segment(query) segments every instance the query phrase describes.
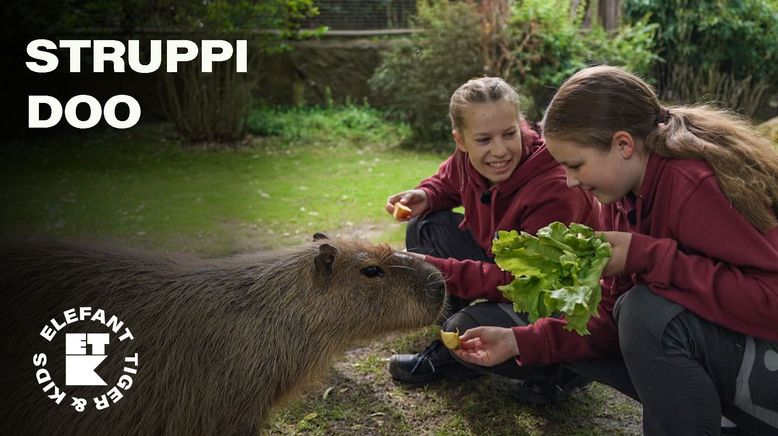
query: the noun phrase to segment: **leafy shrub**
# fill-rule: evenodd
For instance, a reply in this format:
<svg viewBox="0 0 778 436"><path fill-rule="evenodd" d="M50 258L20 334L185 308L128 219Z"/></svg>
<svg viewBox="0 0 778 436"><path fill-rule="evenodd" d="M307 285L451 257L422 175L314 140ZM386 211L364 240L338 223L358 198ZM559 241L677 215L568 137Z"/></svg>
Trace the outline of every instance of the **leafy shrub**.
<svg viewBox="0 0 778 436"><path fill-rule="evenodd" d="M642 18L660 26L657 35L657 51L666 62L656 65L657 86L663 98L685 102L716 98L729 107L743 110L747 115L752 115L764 101L770 88L775 89L778 84L778 55L775 49L778 45L778 2L757 0L725 1L711 0L691 1L683 0L663 1L641 0L627 0L625 4L625 19L634 21Z"/></svg>
<svg viewBox="0 0 778 436"><path fill-rule="evenodd" d="M315 107L259 107L250 112L247 123L247 130L254 135L278 137L288 144L299 143L318 143L334 146L346 144L354 144L358 146L390 146L398 144L409 136L408 127L401 123L386 121L384 113L373 108L348 104L349 105L323 108Z"/></svg>
<svg viewBox="0 0 778 436"><path fill-rule="evenodd" d="M417 148L424 148L421 144L432 143L435 148L443 149L450 148L451 128L448 116L449 99L454 90L467 80L482 74L479 34L479 17L470 5L463 3L450 3L446 1L419 1L417 5L418 11L414 26L425 30L396 44L386 55L370 81L370 85L386 101L394 113L409 121Z"/></svg>
<svg viewBox="0 0 778 436"><path fill-rule="evenodd" d="M600 26L593 27L585 40L589 52L586 56L588 63L607 64L621 66L636 74L643 76L650 81L654 81L650 75L655 64L662 60L655 52L654 39L659 26L655 23L651 23L645 18L633 23L625 23L621 25L617 32L610 33Z"/></svg>
<svg viewBox="0 0 778 436"><path fill-rule="evenodd" d="M526 95L534 100L534 107L527 108L529 117L540 117L542 109L555 90L565 79L586 66L596 64L606 64L622 66L639 75L646 75L658 58L653 52L653 39L657 25L641 21L622 27L611 33L596 24L589 29L582 29L584 10L571 11L571 2L567 0L525 0L514 4L509 29L510 48L515 61L510 73L513 80L521 85Z"/></svg>
<svg viewBox="0 0 778 436"><path fill-rule="evenodd" d="M397 44L386 55L370 82L372 87L388 101L392 110L409 121L413 136L411 140L414 147L429 143L441 150L451 149L448 103L451 93L467 80L484 74L499 75L518 88L523 97L522 109L531 120L539 118L543 107L554 90L565 79L588 64L605 63L623 66L641 75L650 71L657 58L653 53L653 38L657 25L639 21L610 34L600 27L582 30L583 11L571 15L570 0L527 0L509 3L505 0L488 0L457 2L427 0L419 2L415 25L423 31Z"/></svg>

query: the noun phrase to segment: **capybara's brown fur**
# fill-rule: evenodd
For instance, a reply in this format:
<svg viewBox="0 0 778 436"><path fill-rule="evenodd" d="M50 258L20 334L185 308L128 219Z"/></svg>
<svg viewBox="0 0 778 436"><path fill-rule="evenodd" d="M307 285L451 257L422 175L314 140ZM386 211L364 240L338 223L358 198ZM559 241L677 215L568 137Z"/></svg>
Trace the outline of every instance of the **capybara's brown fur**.
<svg viewBox="0 0 778 436"><path fill-rule="evenodd" d="M394 330L426 326L437 319L444 301L444 286L439 272L428 263L404 253L358 241L320 239L301 247L208 260L193 258L180 259L139 252L51 242L31 242L0 246L0 292L2 296L2 374L4 388L0 394L0 434L188 435L201 434L257 434L273 407L327 369L333 358L356 342ZM65 386L65 334L102 331L112 333L105 354L109 356L95 371L108 383L104 386ZM115 334L97 320L76 321L66 325L49 341L41 335L45 325L61 324L87 306L90 314L104 309L107 318L114 315L125 325ZM124 397L102 410L96 410L94 399L114 386L123 374L132 378L132 386L120 391ZM46 380L40 384L35 373L45 367L57 387L67 395L59 405L47 396L56 393ZM138 353L137 374L122 372L124 358ZM74 410L72 395L88 400L85 411ZM117 339L127 328L134 338ZM47 354L47 363L40 367L40 353Z"/></svg>

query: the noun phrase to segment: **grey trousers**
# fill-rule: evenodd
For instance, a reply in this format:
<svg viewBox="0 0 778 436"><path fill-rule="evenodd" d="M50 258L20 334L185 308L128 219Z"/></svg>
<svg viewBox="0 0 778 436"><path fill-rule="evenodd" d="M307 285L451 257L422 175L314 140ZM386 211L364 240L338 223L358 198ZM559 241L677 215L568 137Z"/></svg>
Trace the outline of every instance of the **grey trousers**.
<svg viewBox="0 0 778 436"><path fill-rule="evenodd" d="M639 400L643 406L643 428L646 435L688 435L719 434L722 414L737 424L743 430L751 434L778 435L778 343L747 336L707 321L678 305L655 294L646 285L639 285L620 297L615 306L614 314L618 327L623 369L619 370L613 359L605 362L611 374L604 375L594 368L601 363L596 360L573 364L577 371L596 380L606 383Z"/></svg>

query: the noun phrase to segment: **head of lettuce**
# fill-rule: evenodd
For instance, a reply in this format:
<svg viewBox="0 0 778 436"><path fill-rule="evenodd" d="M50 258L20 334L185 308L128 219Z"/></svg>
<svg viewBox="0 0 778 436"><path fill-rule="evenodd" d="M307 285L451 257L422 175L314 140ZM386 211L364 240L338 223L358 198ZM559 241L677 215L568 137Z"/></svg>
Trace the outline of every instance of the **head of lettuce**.
<svg viewBox="0 0 778 436"><path fill-rule="evenodd" d="M564 314L568 330L573 330L582 335L589 334L586 325L591 316L596 314L601 298L600 277L612 253L610 245L602 236L596 235L590 227L575 223L570 224L569 228L559 221L538 230L537 237L525 232L509 231L499 231L492 247L496 263L502 270L510 272L515 279L509 284L499 287L505 297L513 302L515 311L528 313L530 321L560 313Z"/></svg>

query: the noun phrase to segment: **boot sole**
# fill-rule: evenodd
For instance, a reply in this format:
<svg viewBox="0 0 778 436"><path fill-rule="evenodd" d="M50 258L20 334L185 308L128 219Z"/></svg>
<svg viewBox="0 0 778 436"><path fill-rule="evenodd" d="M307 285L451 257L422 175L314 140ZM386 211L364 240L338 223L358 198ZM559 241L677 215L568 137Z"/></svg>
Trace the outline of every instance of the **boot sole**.
<svg viewBox="0 0 778 436"><path fill-rule="evenodd" d="M480 372L467 368L456 368L423 375L415 375L402 371L397 368L390 365L389 368L389 372L393 379L396 381L408 384L422 384L444 379L451 380L457 380L462 381L477 378L481 376Z"/></svg>
<svg viewBox="0 0 778 436"><path fill-rule="evenodd" d="M577 390L582 389L590 384L591 380L580 378L569 383L552 394L543 394L531 391L530 389L520 391L516 389L512 390L511 395L514 400L525 403L539 406L556 404L566 400L571 394Z"/></svg>

